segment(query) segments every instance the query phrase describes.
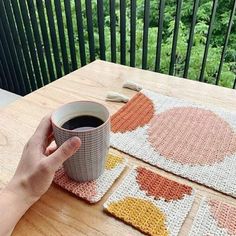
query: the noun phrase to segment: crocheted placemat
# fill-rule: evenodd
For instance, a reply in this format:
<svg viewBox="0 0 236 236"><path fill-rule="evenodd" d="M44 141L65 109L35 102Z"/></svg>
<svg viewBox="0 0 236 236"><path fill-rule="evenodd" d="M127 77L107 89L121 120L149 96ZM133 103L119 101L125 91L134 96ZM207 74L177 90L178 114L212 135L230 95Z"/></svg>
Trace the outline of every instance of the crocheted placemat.
<svg viewBox="0 0 236 236"><path fill-rule="evenodd" d="M203 199L202 201L196 217L195 216L194 220L189 236L203 236L207 235L212 236L235 236L236 234L236 207L231 206L227 204L217 200L207 199Z"/></svg>
<svg viewBox="0 0 236 236"><path fill-rule="evenodd" d="M125 158L111 154L108 154L104 173L97 179L92 181L81 183L75 181L69 178L65 173L62 166L55 174L53 182L63 188L79 197L84 199L91 203L95 203L99 201L105 194L119 176L124 169L126 165L127 160Z"/></svg>
<svg viewBox="0 0 236 236"><path fill-rule="evenodd" d="M161 95L148 90L143 90L138 93L116 113L112 117L112 127L111 144L113 147L151 164L171 172L233 196L236 196L236 119L236 113L213 107L206 107L176 98Z"/></svg>
<svg viewBox="0 0 236 236"><path fill-rule="evenodd" d="M134 167L131 171L125 178L123 182L104 204L105 210L113 215L143 232L149 235L167 236L168 235L177 235L187 215L191 208L195 195L195 191L190 187L165 178L143 167Z"/></svg>

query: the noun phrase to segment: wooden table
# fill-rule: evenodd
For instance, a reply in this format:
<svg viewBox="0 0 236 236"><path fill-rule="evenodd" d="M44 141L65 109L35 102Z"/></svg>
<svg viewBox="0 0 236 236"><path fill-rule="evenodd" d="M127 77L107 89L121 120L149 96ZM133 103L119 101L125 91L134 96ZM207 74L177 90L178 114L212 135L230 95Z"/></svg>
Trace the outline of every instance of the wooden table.
<svg viewBox="0 0 236 236"><path fill-rule="evenodd" d="M0 137L0 187L4 187L13 174L20 158L23 147L34 131L42 117L62 104L76 100L87 99L105 104L110 110L112 114L124 104L119 103L105 102L105 97L108 90L120 92L130 97L136 93L126 89L122 89L122 83L127 79L133 80L143 85L144 88L150 89L166 95L187 99L196 102L207 104L212 104L236 111L236 91L193 81L141 70L101 61L96 61L42 88L20 99L1 110L0 119L1 124ZM221 199L236 206L236 199L222 194L208 188L169 173L151 166L129 156L129 165L120 178L98 204L90 205L56 186L52 185L46 194L35 204L27 212L17 225L14 231L13 235L106 235L113 236L117 235L122 236L128 235L130 236L141 235L140 232L103 212L103 204L109 196L121 182L123 178L128 172L130 168L134 163L146 166L171 179L176 180L182 183L186 183L198 190L196 198L192 209L180 232L181 236L187 235L201 199L205 195L212 196L217 199Z"/></svg>

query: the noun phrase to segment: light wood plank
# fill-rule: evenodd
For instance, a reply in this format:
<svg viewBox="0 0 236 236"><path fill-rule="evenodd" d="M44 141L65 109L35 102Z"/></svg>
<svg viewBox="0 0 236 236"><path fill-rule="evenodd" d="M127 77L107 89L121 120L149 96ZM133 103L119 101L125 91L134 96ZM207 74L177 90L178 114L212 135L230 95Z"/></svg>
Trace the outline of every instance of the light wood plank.
<svg viewBox="0 0 236 236"><path fill-rule="evenodd" d="M236 91L202 83L137 69L127 67L102 61L96 61L20 99L1 110L0 120L1 124L0 137L0 150L1 154L0 163L0 187L4 186L12 176L19 160L25 143L33 133L39 122L43 116L52 111L62 104L72 101L79 100L88 100L97 101L106 105L112 114L123 105L120 103L105 102L106 93L111 90L122 93L130 97L134 95L134 91L123 89L122 84L126 79L133 80L143 85L144 88L153 90L162 94L186 99L204 104L213 105L236 111ZM118 186L133 164L140 164L148 167L169 178L189 185L193 187L197 190L197 195L192 209L180 232L181 236L187 235L201 199L204 196L210 196L227 202L236 206L236 199L225 195L193 182L187 180L144 163L132 157L125 155L129 160L129 165L110 190L98 204L90 205L78 199L54 185L52 185L46 194L28 211L17 225L13 235L115 235L141 235L140 232L103 212L102 206L108 197ZM115 150L111 150L115 153L121 153Z"/></svg>

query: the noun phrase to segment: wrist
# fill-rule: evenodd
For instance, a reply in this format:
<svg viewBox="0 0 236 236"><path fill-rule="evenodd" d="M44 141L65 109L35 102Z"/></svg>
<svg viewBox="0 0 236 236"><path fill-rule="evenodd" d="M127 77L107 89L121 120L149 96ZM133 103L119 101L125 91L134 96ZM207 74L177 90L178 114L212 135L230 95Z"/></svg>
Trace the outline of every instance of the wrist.
<svg viewBox="0 0 236 236"><path fill-rule="evenodd" d="M39 198L35 196L34 197L28 189L27 183L26 181L18 180L17 180L13 178L4 189L4 193L11 196L11 198L16 198L18 203L19 201L22 205L22 207L28 208L36 202Z"/></svg>
<svg viewBox="0 0 236 236"><path fill-rule="evenodd" d="M15 226L20 219L34 202L36 201L36 199L29 195L20 182L16 183L18 182L14 180L12 180L4 189L0 191L0 215L3 223L5 224L0 226L0 235L11 235L12 232Z"/></svg>

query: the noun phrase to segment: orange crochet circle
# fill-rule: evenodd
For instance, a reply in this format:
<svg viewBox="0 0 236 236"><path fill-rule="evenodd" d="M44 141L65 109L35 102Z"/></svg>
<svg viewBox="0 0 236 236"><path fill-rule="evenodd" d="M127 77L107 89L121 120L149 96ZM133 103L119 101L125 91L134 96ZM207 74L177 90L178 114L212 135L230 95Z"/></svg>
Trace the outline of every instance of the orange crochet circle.
<svg viewBox="0 0 236 236"><path fill-rule="evenodd" d="M236 234L236 223L235 225L236 219L236 208L228 205L224 203L220 202L216 200L210 200L209 203L211 213L215 220L216 220L219 227L222 228L226 229L229 235L231 236L235 236Z"/></svg>
<svg viewBox="0 0 236 236"><path fill-rule="evenodd" d="M154 114L154 108L153 104L151 100L141 93L138 93L126 104L116 113L111 117L111 128L114 133L120 132L123 133L125 132L134 130L139 127L142 127L150 121Z"/></svg>
<svg viewBox="0 0 236 236"><path fill-rule="evenodd" d="M136 178L137 182L138 183L141 190L146 192L148 196L149 195L153 196L156 198L163 198L167 201L175 200L179 200L183 198L185 194L190 195L192 191L192 188L190 187L176 182L163 177L151 171L141 167L137 168L137 174Z"/></svg>
<svg viewBox="0 0 236 236"><path fill-rule="evenodd" d="M208 110L198 108L186 107L182 107L180 108L173 108L157 115L151 120L148 132L149 136L148 139L153 147L163 156L168 159L185 164L200 165L213 164L222 161L227 155L231 155L236 152L236 135L228 123L214 113Z"/></svg>

